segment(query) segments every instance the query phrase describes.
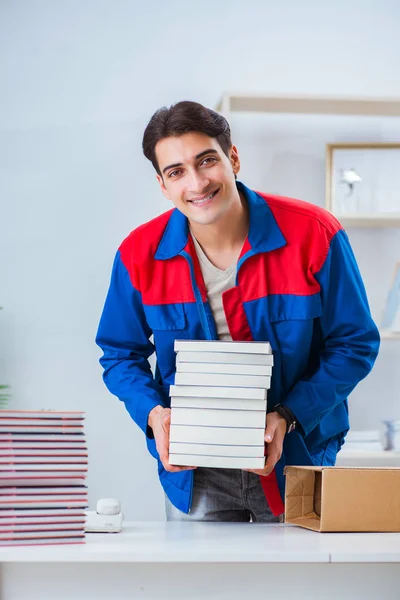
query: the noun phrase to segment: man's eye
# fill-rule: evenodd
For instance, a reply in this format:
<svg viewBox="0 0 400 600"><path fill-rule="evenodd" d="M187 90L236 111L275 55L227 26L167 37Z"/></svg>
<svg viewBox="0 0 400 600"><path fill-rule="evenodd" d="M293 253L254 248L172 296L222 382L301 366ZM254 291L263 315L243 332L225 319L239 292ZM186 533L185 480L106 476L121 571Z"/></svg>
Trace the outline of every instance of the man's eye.
<svg viewBox="0 0 400 600"><path fill-rule="evenodd" d="M204 159L203 164L207 163L207 161L216 162L216 159L213 157L206 157L208 158Z"/></svg>
<svg viewBox="0 0 400 600"><path fill-rule="evenodd" d="M181 172L179 171L181 170L175 170L171 172L170 172L168 176L169 177L174 177Z"/></svg>

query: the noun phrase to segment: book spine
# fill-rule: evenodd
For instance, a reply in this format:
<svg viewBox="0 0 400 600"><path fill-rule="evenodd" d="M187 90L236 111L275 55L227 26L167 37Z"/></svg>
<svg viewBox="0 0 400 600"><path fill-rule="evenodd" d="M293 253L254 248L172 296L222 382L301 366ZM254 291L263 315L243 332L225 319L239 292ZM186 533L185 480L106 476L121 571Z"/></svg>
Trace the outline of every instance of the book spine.
<svg viewBox="0 0 400 600"><path fill-rule="evenodd" d="M267 408L267 400L236 399L220 398L207 398L185 397L173 396L171 399L171 408L177 407L186 408L211 409L234 410L253 410L266 412Z"/></svg>
<svg viewBox="0 0 400 600"><path fill-rule="evenodd" d="M272 373L272 366L256 365L226 364L222 363L186 363L178 362L176 368L178 373L222 374L225 375L246 375L267 376L271 377Z"/></svg>
<svg viewBox="0 0 400 600"><path fill-rule="evenodd" d="M235 364L248 365L269 366L273 366L274 362L274 358L272 354L252 354L234 353L210 352L178 351L176 357L177 364L190 362L201 363L212 363Z"/></svg>
<svg viewBox="0 0 400 600"><path fill-rule="evenodd" d="M213 386L208 387L194 386L172 385L170 388L170 396L189 397L221 398L265 400L267 397L267 390L264 388L243 388L235 387Z"/></svg>
<svg viewBox="0 0 400 600"><path fill-rule="evenodd" d="M206 444L247 445L259 446L264 444L264 440L265 428L239 428L217 427L197 426L171 425L170 430L170 442L186 442Z"/></svg>
<svg viewBox="0 0 400 600"><path fill-rule="evenodd" d="M170 454L189 454L211 456L215 456L250 457L256 458L259 457L264 457L265 451L265 444L257 446L241 446L217 444L203 444L172 442L169 447Z"/></svg>
<svg viewBox="0 0 400 600"><path fill-rule="evenodd" d="M200 467L221 468L244 469L263 469L265 465L265 458L255 458L249 457L243 458L214 456L186 455L178 454L176 455L170 454L169 459L171 465L182 466L193 466Z"/></svg>
<svg viewBox="0 0 400 600"><path fill-rule="evenodd" d="M171 412L171 425L185 425L223 427L237 427L260 428L265 428L266 414L264 411L229 410L223 410L215 409L205 410L193 408L180 408L174 407Z"/></svg>
<svg viewBox="0 0 400 600"><path fill-rule="evenodd" d="M175 385L184 385L204 387L205 386L238 387L242 387L246 388L250 387L257 388L269 389L270 385L271 377L267 376L245 375L231 375L207 374L207 377L203 377L198 373L181 373L177 372L175 376Z"/></svg>
<svg viewBox="0 0 400 600"><path fill-rule="evenodd" d="M271 354L271 347L269 342L233 342L209 341L187 340L175 340L174 347L175 351L202 351L213 352L236 353L259 354Z"/></svg>

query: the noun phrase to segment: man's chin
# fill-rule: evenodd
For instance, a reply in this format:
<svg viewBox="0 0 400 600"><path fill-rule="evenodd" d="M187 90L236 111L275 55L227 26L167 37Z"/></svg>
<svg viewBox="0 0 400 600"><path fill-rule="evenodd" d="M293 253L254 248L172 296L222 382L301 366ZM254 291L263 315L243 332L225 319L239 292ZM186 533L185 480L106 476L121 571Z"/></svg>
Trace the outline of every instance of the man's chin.
<svg viewBox="0 0 400 600"><path fill-rule="evenodd" d="M219 219L220 215L207 216L205 215L201 217L198 215L188 215L188 218L191 223L195 223L195 224L204 226L211 225L215 224Z"/></svg>

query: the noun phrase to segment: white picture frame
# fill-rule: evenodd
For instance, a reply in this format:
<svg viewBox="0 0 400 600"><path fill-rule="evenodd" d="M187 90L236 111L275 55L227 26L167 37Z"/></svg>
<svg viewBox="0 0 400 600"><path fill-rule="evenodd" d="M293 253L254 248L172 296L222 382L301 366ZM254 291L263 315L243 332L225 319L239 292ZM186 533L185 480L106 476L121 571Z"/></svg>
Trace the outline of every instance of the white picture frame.
<svg viewBox="0 0 400 600"><path fill-rule="evenodd" d="M371 218L392 217L397 219L400 215L400 143L342 143L338 144L328 144L326 148L326 208L338 218Z"/></svg>
<svg viewBox="0 0 400 600"><path fill-rule="evenodd" d="M382 319L381 326L381 330L393 333L400 333L400 261L398 261L395 266L394 273L391 286L388 293Z"/></svg>

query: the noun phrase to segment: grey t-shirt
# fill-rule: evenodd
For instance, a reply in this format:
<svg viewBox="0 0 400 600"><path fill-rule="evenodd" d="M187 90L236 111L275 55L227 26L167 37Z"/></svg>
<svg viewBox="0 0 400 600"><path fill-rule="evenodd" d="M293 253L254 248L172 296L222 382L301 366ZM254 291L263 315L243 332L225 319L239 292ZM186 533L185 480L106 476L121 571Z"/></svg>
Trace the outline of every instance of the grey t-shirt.
<svg viewBox="0 0 400 600"><path fill-rule="evenodd" d="M221 270L213 265L205 254L196 238L192 235L194 244L199 261L203 277L207 291L207 295L214 318L216 324L218 339L224 341L228 341L232 340L229 330L222 302L222 293L227 290L235 286L235 281L237 269L237 260L229 267L225 270Z"/></svg>

